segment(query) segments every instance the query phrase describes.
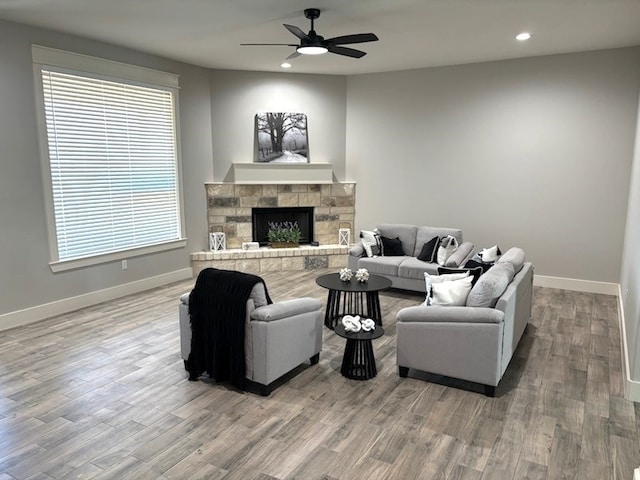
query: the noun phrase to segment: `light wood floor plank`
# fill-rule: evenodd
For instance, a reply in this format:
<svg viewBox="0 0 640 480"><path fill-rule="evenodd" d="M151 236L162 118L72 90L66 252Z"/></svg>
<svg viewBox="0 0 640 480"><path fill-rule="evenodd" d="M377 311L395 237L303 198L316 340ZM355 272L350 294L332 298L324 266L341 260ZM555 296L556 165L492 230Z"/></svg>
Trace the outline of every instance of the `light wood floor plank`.
<svg viewBox="0 0 640 480"><path fill-rule="evenodd" d="M350 480L422 479L465 480L555 480L564 478L629 480L640 463L640 407L624 399L616 297L535 287L532 319L494 398L484 397L482 386L419 372L405 379L398 377L395 350L395 315L400 308L422 303L422 295L395 290L380 293L385 335L373 342L379 375L368 381L347 380L339 374L345 341L325 328L319 365L302 365L295 375L266 398L205 381L189 382L179 354L178 297L194 285L190 279L0 333L0 480L55 479L101 479ZM309 295L326 303L327 293L314 280L329 269L298 272L274 272L263 275L275 301Z"/></svg>

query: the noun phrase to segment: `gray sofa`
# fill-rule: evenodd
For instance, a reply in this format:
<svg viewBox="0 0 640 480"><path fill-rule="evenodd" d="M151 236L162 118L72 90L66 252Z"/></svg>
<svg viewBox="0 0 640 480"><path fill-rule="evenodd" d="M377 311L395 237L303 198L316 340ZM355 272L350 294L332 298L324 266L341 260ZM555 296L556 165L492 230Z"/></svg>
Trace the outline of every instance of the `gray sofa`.
<svg viewBox="0 0 640 480"><path fill-rule="evenodd" d="M406 377L412 369L483 384L487 395L493 396L531 317L533 273L533 265L525 260L524 252L518 248L512 248L503 254L495 264L480 277L467 298L467 305L483 304L488 306L414 306L401 309L397 315L397 362L400 377Z"/></svg>
<svg viewBox="0 0 640 480"><path fill-rule="evenodd" d="M268 304L263 283L258 283L253 287L250 297L247 301L245 328L245 352L246 378L258 386L262 395L269 395L279 379L306 361L317 365L322 347L322 304L319 300L307 297L294 299ZM181 356L186 364L191 348L191 340L192 334L188 310L189 302L189 292L180 296L179 313L181 348Z"/></svg>
<svg viewBox="0 0 640 480"><path fill-rule="evenodd" d="M459 244L458 248L444 264L448 267L458 267L464 264L473 254L474 244L463 241L462 231L460 229L402 224L381 224L376 227L381 235L388 238L399 238L402 243L402 248L405 254L404 256L385 256L367 257L364 248L361 244L354 245L350 250L348 257L348 267L355 272L358 268L366 268L370 273L382 275L392 280L392 287L402 289L421 292L425 292L424 272L437 275L440 264L422 261L417 258L424 244L434 237L454 236Z"/></svg>

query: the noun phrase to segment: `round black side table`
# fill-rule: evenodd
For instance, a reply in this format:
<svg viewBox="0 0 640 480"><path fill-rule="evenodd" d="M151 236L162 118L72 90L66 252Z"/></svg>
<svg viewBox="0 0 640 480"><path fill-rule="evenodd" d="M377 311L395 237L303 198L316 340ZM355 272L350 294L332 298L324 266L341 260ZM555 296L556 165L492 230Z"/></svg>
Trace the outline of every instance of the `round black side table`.
<svg viewBox="0 0 640 480"><path fill-rule="evenodd" d="M377 371L372 344L372 340L381 337L384 333L384 329L380 326L376 326L375 330L368 332L362 331L355 333L346 331L341 322L335 326L334 330L337 335L346 339L346 342L341 369L341 373L344 377L357 380L365 380L373 378L377 375Z"/></svg>
<svg viewBox="0 0 640 480"><path fill-rule="evenodd" d="M361 283L354 278L347 282L340 281L338 272L319 276L315 281L320 286L329 290L325 315L325 326L333 330L344 315L359 315L364 318L372 318L378 327L382 325L382 316L378 292L391 287L392 283L388 278L371 273L367 282Z"/></svg>

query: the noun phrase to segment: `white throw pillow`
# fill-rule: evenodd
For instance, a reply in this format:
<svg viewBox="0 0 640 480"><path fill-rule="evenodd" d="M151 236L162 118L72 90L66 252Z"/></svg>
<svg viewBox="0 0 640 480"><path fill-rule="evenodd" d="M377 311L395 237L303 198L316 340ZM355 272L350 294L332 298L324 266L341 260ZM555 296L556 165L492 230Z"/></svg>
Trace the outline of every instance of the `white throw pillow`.
<svg viewBox="0 0 640 480"><path fill-rule="evenodd" d="M442 239L438 248L437 255L437 263L442 266L444 266L448 258L457 250L458 246L458 242L456 238L451 235L448 235Z"/></svg>
<svg viewBox="0 0 640 480"><path fill-rule="evenodd" d="M371 231L361 230L360 235L361 239L361 243L366 253L367 257L372 257L380 255L381 251L380 242L381 244L379 232L376 229Z"/></svg>
<svg viewBox="0 0 640 480"><path fill-rule="evenodd" d="M470 273L468 272L455 273L438 275L431 275L425 272L424 274L426 291L426 296L425 305L431 305L432 295L432 285L435 284L454 281L469 277L473 279L473 277L470 277Z"/></svg>
<svg viewBox="0 0 640 480"><path fill-rule="evenodd" d="M494 246L484 249L479 252L480 258L481 256L482 261L487 263L494 262L498 259L500 255L500 251L498 245L494 245Z"/></svg>
<svg viewBox="0 0 640 480"><path fill-rule="evenodd" d="M466 305L467 298L472 287L473 277L469 276L461 279L432 284L431 301L431 305L436 306L462 306Z"/></svg>

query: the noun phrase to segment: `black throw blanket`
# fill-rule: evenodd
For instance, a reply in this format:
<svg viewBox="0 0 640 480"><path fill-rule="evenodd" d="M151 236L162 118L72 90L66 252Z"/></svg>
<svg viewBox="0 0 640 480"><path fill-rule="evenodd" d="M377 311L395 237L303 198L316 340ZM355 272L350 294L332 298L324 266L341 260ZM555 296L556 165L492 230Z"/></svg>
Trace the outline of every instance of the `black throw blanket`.
<svg viewBox="0 0 640 480"><path fill-rule="evenodd" d="M244 345L245 335L246 303L254 286L259 282L264 283L263 279L257 276L240 272L208 268L201 271L189 296L189 312L192 332L191 349L187 363L187 369L190 375L189 380L195 381L202 373L207 372L211 378L217 382L229 382L242 390L245 390L245 375L246 371ZM265 284L267 303L272 303Z"/></svg>

